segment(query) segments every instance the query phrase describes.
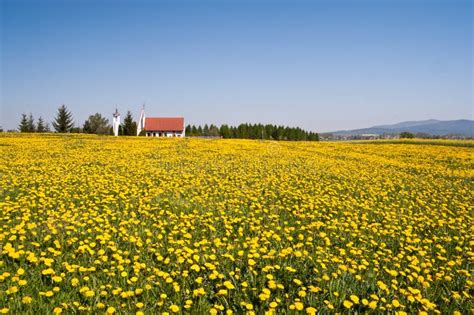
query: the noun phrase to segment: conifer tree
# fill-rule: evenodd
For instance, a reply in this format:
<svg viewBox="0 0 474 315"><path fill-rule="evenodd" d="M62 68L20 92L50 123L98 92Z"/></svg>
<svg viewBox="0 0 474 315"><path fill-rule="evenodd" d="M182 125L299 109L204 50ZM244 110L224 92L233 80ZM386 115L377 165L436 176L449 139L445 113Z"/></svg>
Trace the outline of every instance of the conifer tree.
<svg viewBox="0 0 474 315"><path fill-rule="evenodd" d="M28 119L27 115L23 113L22 116L20 123L18 128L20 132L28 132Z"/></svg>
<svg viewBox="0 0 474 315"><path fill-rule="evenodd" d="M127 113L124 119L123 126L123 135L128 136L133 136L137 134L137 123L133 121L133 117L131 111L127 111Z"/></svg>
<svg viewBox="0 0 474 315"><path fill-rule="evenodd" d="M70 132L73 128L74 124L71 112L69 111L68 111L67 107L63 104L62 106L58 108L58 112L56 117L52 124L56 132L67 133L65 132Z"/></svg>
<svg viewBox="0 0 474 315"><path fill-rule="evenodd" d="M46 132L46 126L41 116L40 116L37 123L36 130L38 132Z"/></svg>
<svg viewBox="0 0 474 315"><path fill-rule="evenodd" d="M192 125L187 125L185 129L185 133L188 137L189 136L191 135L191 129L192 131L191 126Z"/></svg>
<svg viewBox="0 0 474 315"><path fill-rule="evenodd" d="M26 131L31 132L35 132L35 127L33 115L30 112L28 119L28 130Z"/></svg>

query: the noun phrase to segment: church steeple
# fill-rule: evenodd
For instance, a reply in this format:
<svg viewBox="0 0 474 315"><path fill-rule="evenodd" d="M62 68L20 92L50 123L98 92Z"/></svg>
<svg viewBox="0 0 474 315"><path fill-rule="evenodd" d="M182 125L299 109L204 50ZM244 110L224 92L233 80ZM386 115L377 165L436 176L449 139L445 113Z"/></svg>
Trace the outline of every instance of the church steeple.
<svg viewBox="0 0 474 315"><path fill-rule="evenodd" d="M137 137L145 128L145 104L143 104L137 126Z"/></svg>

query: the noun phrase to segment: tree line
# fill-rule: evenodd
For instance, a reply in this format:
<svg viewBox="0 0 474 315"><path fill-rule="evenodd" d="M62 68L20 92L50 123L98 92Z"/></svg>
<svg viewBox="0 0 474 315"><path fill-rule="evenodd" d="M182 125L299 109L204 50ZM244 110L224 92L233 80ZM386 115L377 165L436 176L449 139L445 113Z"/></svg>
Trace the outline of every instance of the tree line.
<svg viewBox="0 0 474 315"><path fill-rule="evenodd" d="M93 134L112 135L113 131L112 126L107 118L103 117L100 113L91 114L81 127L75 126L73 116L66 106L62 105L58 110L55 118L52 123L52 126L55 132L64 133L84 133ZM37 124L32 114L27 115L23 113L18 128L19 132L50 132L51 130L50 126L39 116ZM133 119L131 111L127 111L122 124L119 127L119 135L125 135L129 136L136 135L137 129L137 124Z"/></svg>
<svg viewBox="0 0 474 315"><path fill-rule="evenodd" d="M186 125L186 136L205 137L220 137L228 139L236 138L243 139L255 139L278 140L303 141L319 141L319 136L316 132L306 131L298 127L288 127L269 124L264 125L262 124L254 124L244 123L237 126L231 126L224 124L219 127L213 124L209 125L205 124L204 126Z"/></svg>

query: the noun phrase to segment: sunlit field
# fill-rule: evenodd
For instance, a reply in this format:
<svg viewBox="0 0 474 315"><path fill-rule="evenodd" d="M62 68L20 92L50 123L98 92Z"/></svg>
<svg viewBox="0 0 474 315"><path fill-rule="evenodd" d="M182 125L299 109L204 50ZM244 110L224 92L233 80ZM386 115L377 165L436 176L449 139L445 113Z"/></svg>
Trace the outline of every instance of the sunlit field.
<svg viewBox="0 0 474 315"><path fill-rule="evenodd" d="M207 314L312 314L319 313L470 314L473 308L474 216L472 179L474 174L473 142L435 142L423 145L416 143L327 143L184 139L163 139L61 135L1 135L0 140L0 251L0 313L24 314L79 313L155 314L176 313Z"/></svg>

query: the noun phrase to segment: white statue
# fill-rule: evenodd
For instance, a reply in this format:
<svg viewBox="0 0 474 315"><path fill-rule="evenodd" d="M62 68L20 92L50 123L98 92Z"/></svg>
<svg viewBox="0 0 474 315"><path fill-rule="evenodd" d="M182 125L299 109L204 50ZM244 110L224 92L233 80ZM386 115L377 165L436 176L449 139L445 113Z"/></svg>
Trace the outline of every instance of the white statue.
<svg viewBox="0 0 474 315"><path fill-rule="evenodd" d="M116 108L116 112L113 115L113 130L114 136L118 136L119 129L120 123L120 114Z"/></svg>

